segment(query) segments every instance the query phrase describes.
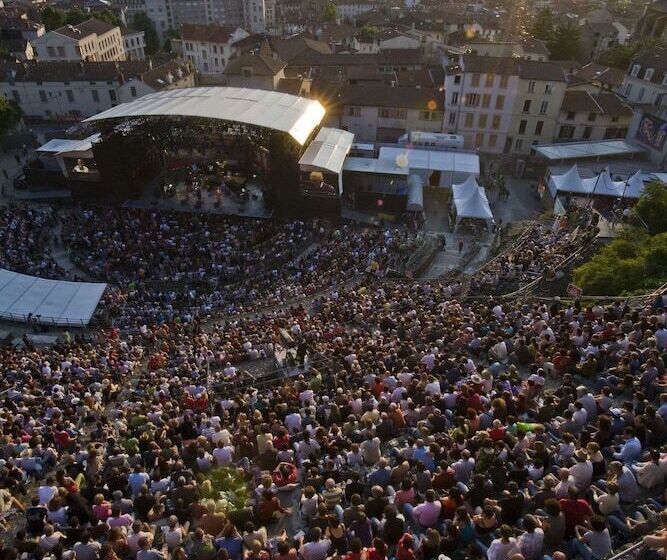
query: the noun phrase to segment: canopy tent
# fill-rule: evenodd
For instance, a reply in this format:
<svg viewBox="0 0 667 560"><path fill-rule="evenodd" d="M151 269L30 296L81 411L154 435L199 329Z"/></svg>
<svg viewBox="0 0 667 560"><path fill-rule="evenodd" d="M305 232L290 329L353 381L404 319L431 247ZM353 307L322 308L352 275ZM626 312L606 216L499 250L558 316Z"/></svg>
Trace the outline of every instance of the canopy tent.
<svg viewBox="0 0 667 560"><path fill-rule="evenodd" d="M545 145L536 145L532 147L535 153L550 161L555 161L573 159L595 158L617 156L631 156L635 154L643 153L646 150L622 139L610 139L612 140L588 141L583 141Z"/></svg>
<svg viewBox="0 0 667 560"><path fill-rule="evenodd" d="M409 212L421 212L424 210L423 197L423 183L420 177L416 175L410 175L408 178L408 189L406 210Z"/></svg>
<svg viewBox="0 0 667 560"><path fill-rule="evenodd" d="M45 279L0 269L0 318L23 322L27 322L28 318L40 324L63 326L87 326L106 287L106 283L71 282Z"/></svg>
<svg viewBox="0 0 667 560"><path fill-rule="evenodd" d="M315 138L309 145L299 161L300 167L307 170L322 170L337 174L341 173L345 159L350 150L354 138L354 134L350 132L334 128L322 127Z"/></svg>
<svg viewBox="0 0 667 560"><path fill-rule="evenodd" d="M554 198L560 193L568 193L581 196L605 196L617 198L639 198L643 192L644 186L641 171L637 172L625 181L614 181L607 168L594 177L586 178L581 178L576 164L565 173L560 175L551 175L549 179L549 190Z"/></svg>
<svg viewBox="0 0 667 560"><path fill-rule="evenodd" d="M484 220L489 228L493 222L493 215L484 188L479 186L474 175L470 175L463 183L452 185L454 209L456 216L456 226L464 219L473 219Z"/></svg>

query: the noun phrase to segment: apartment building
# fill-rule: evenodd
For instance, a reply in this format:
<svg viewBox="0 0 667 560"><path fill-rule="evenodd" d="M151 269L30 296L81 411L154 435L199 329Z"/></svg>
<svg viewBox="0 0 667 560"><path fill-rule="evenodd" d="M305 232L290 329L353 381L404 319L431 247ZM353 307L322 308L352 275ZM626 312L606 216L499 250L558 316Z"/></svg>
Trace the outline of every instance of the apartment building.
<svg viewBox="0 0 667 560"><path fill-rule="evenodd" d="M442 94L439 90L409 87L393 87L365 84L336 86L330 82L320 81L312 84L310 96L319 100L327 110L327 124L355 133L356 141L395 143L401 135L411 131L438 132L442 131L443 109Z"/></svg>
<svg viewBox="0 0 667 560"><path fill-rule="evenodd" d="M374 0L340 0L336 2L336 17L338 22L354 23L359 16L377 10L379 6L378 2Z"/></svg>
<svg viewBox="0 0 667 560"><path fill-rule="evenodd" d="M181 27L181 38L172 40L172 46L181 56L191 62L195 69L203 75L221 75L232 57L237 51L233 44L250 35L241 28L226 27L215 24L203 25L186 24Z"/></svg>
<svg viewBox="0 0 667 560"><path fill-rule="evenodd" d="M445 111L443 131L464 136L466 148L492 153L529 154L533 144L552 140L555 134L559 113L566 87L565 75L561 65L551 62L541 62L512 58L485 57L476 55L460 55L458 64L448 67L445 78Z"/></svg>
<svg viewBox="0 0 667 560"><path fill-rule="evenodd" d="M656 47L632 59L628 69L622 89L626 101L632 105L635 113L631 123L628 137L640 142L647 150L651 159L663 166L667 157L667 146L665 141L667 137L667 49Z"/></svg>
<svg viewBox="0 0 667 560"><path fill-rule="evenodd" d="M621 34L618 28L613 23L605 22L592 22L588 21L579 26L580 35L579 56L579 60L583 63L592 61L596 62L599 58L601 53L608 49L617 46L621 41Z"/></svg>
<svg viewBox="0 0 667 560"><path fill-rule="evenodd" d="M475 54L481 56L521 58L528 60L543 61L549 61L549 51L544 42L537 39L528 38L518 41L493 42L483 41L470 41L465 44L465 50L471 54Z"/></svg>
<svg viewBox="0 0 667 560"><path fill-rule="evenodd" d="M155 66L149 61L93 62L37 62L5 65L0 84L0 93L18 104L26 117L76 121L93 115L121 103L133 100L149 93L170 89L194 86L194 76L186 63L172 60L163 65Z"/></svg>
<svg viewBox="0 0 667 560"><path fill-rule="evenodd" d="M127 60L143 60L145 57L145 50L146 46L145 39L145 33L131 28L123 27L121 30L126 57Z"/></svg>
<svg viewBox="0 0 667 560"><path fill-rule="evenodd" d="M555 140L569 141L598 140L620 138L626 138L633 115L632 109L615 94L610 92L591 93L583 90L567 90L564 96L558 119L558 128Z"/></svg>
<svg viewBox="0 0 667 560"><path fill-rule="evenodd" d="M67 25L46 33L32 41L38 60L43 62L52 61L91 61L105 62L126 60L124 45L120 28L99 20L93 18L76 25Z"/></svg>

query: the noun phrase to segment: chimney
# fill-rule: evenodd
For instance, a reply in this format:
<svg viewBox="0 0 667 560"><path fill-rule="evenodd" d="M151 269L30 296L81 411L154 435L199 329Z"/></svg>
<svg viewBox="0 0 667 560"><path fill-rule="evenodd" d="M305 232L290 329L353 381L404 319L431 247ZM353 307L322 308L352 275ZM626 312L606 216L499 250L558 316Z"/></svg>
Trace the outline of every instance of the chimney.
<svg viewBox="0 0 667 560"><path fill-rule="evenodd" d="M148 66L149 70L152 70L153 68L153 61L151 57L149 57L148 60Z"/></svg>
<svg viewBox="0 0 667 560"><path fill-rule="evenodd" d="M179 66L176 72L176 76L180 79L183 78L184 73L182 68Z"/></svg>
<svg viewBox="0 0 667 560"><path fill-rule="evenodd" d="M168 72L165 77L167 83L172 84L173 84L174 78L173 74L170 72Z"/></svg>

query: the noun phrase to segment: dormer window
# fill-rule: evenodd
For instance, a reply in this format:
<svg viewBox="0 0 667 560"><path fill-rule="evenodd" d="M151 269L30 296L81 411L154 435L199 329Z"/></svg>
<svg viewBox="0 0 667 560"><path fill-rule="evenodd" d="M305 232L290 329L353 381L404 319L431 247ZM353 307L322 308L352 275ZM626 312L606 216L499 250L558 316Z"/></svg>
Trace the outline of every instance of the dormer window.
<svg viewBox="0 0 667 560"><path fill-rule="evenodd" d="M649 81L650 81L654 73L654 69L652 68L648 68L645 73L644 76L644 80Z"/></svg>
<svg viewBox="0 0 667 560"><path fill-rule="evenodd" d="M636 64L632 66L632 68L630 74L633 77L637 77L638 74L641 66Z"/></svg>

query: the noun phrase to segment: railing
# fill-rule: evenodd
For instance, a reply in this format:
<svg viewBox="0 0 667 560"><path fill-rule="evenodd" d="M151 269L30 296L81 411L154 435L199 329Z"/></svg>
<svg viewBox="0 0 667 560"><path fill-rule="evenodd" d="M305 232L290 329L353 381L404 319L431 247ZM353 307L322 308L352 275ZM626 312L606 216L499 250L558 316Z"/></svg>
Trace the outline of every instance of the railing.
<svg viewBox="0 0 667 560"><path fill-rule="evenodd" d="M643 541L639 541L628 548L614 555L606 560L633 560L639 557L644 550L644 546Z"/></svg>
<svg viewBox="0 0 667 560"><path fill-rule="evenodd" d="M82 320L73 320L55 317L47 317L39 315L31 315L30 317L26 314L21 314L9 312L0 312L0 318L3 319L15 322L22 322L30 324L36 324L57 327L85 327L89 324Z"/></svg>

